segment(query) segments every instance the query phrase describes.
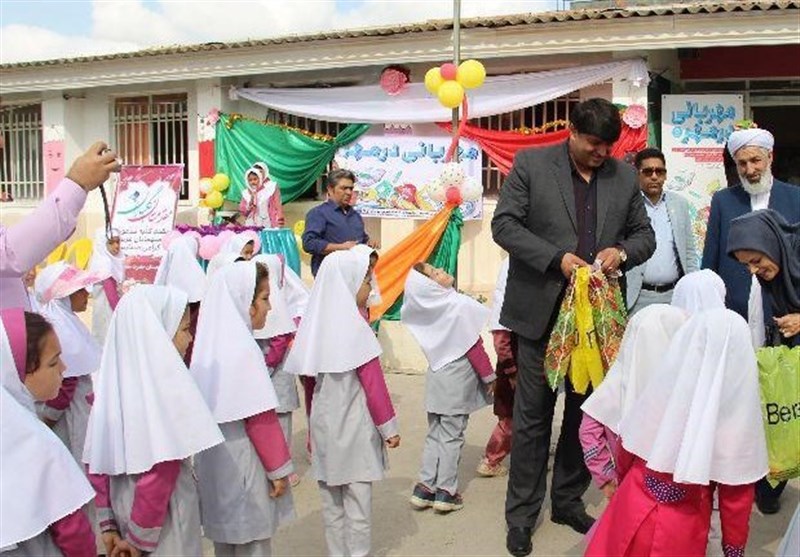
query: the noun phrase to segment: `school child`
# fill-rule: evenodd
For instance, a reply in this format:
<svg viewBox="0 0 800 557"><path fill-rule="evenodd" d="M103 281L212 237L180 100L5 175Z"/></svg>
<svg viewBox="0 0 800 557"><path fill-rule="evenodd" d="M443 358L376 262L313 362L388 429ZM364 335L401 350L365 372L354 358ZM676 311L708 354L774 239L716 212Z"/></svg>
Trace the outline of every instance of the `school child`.
<svg viewBox="0 0 800 557"><path fill-rule="evenodd" d="M255 242L252 237L243 233L240 233L233 236L221 247L219 253L222 254L235 254L237 258L241 258L245 260L249 260L253 258L255 247Z"/></svg>
<svg viewBox="0 0 800 557"><path fill-rule="evenodd" d="M81 463L87 426L91 408L92 376L99 368L102 349L77 314L87 310L89 294L87 289L102 281L100 275L85 272L63 262L58 262L44 268L39 274L35 283L36 298L41 309L40 313L52 324L61 344L61 358L66 367L58 396L38 406L38 413L72 452L77 462Z"/></svg>
<svg viewBox="0 0 800 557"><path fill-rule="evenodd" d="M4 557L56 556L73 557L94 557L97 553L96 540L89 521L82 508L93 498L94 493L84 474L68 450L49 428L35 416L34 401L42 402L52 398L58 393L64 368L59 356L61 348L53 327L41 315L25 312L20 308L10 308L0 311L0 432L0 548Z"/></svg>
<svg viewBox="0 0 800 557"><path fill-rule="evenodd" d="M190 370L225 438L225 442L195 456L195 466L198 479L204 535L213 541L217 557L271 555L271 539L280 525L294 518L294 509L287 478L293 471L287 444L277 417L278 400L262 352L253 336L253 330L264 328L269 308L269 278L267 268L261 263L242 261L232 263L220 269L211 279L202 302Z"/></svg>
<svg viewBox="0 0 800 557"><path fill-rule="evenodd" d="M615 457L619 444L619 424L636 402L653 376L655 369L674 335L689 317L679 308L664 304L653 304L639 311L630 320L625 331L618 356L602 383L588 398L581 407L584 413L579 432L585 463L595 483L608 499L612 496L618 485L618 478L615 466Z"/></svg>
<svg viewBox="0 0 800 557"><path fill-rule="evenodd" d="M660 362L652 379L620 424L621 447L618 452L617 473L621 481L589 542L585 556L633 555L701 557L705 555L710 525L713 493L718 493L722 528L722 550L727 557L744 555L749 529L749 520L755 495L754 484L768 472L767 450L762 420L757 368L748 325L742 317L726 308L696 312L675 335L666 352L649 354L649 362Z"/></svg>
<svg viewBox="0 0 800 557"><path fill-rule="evenodd" d="M264 355L278 399L277 413L282 430L291 451L292 433L292 413L300 407L295 375L287 374L283 368L283 363L297 328L291 316L284 294L284 264L279 256L272 254L261 254L254 257L253 260L266 265L269 272L270 293L269 297L270 307L265 327L254 331L254 335ZM294 487L299 484L300 478L295 472L289 476L289 484Z"/></svg>
<svg viewBox="0 0 800 557"><path fill-rule="evenodd" d="M83 458L97 495L95 500L98 523L107 555L123 553L159 556L202 555L200 516L197 489L192 472L191 457L223 441L222 434L183 362L183 357L191 339L186 293L172 287L141 285L129 291L120 302L112 318L97 380Z"/></svg>
<svg viewBox="0 0 800 557"><path fill-rule="evenodd" d="M406 280L401 318L419 344L429 363L429 369L427 374L425 403L429 427L424 446L419 481L414 488L409 502L418 509L434 508L437 512L444 513L460 510L464 505L458 489L458 467L464 443L469 414L489 404L494 388L495 375L479 334L489 318L489 310L468 296L459 293L453 288L454 278L444 271L425 263L416 263Z"/></svg>
<svg viewBox="0 0 800 557"><path fill-rule="evenodd" d="M691 315L697 312L712 309L720 309L725 307L726 289L725 284L721 277L709 269L705 269L684 275L676 284L672 298L671 305L682 309Z"/></svg>
<svg viewBox="0 0 800 557"><path fill-rule="evenodd" d="M504 300L510 259L506 258L501 264L494 293L490 324L494 347L497 355L496 376L493 409L498 421L486 445L483 457L477 469L479 475L485 477L504 476L508 470L502 464L503 459L510 453L512 441L512 420L517 368L515 359L516 339L510 330L500 324L499 319Z"/></svg>
<svg viewBox="0 0 800 557"><path fill-rule="evenodd" d="M242 192L242 196L239 208L240 214L245 218L245 225L276 228L283 227L285 222L279 187L277 183L270 179L269 169L265 163L259 161L245 172L245 183L246 187Z"/></svg>
<svg viewBox="0 0 800 557"><path fill-rule="evenodd" d="M316 380L311 417L312 468L320 489L326 538L329 555L365 556L371 553L371 483L383 479L388 461L385 449L399 446L400 440L394 410L379 361L381 347L359 310L365 306L370 290L369 256L351 251L338 251L325 258L316 277L306 311L285 364L287 373L314 375Z"/></svg>
<svg viewBox="0 0 800 557"><path fill-rule="evenodd" d="M91 259L87 271L100 275L104 281L94 287L92 291L93 304L92 311L92 333L100 346L103 346L107 329L113 312L120 299L121 293L121 285L125 279L125 258L121 251L120 242L120 233L113 229L108 237L105 228L100 228L95 232Z"/></svg>

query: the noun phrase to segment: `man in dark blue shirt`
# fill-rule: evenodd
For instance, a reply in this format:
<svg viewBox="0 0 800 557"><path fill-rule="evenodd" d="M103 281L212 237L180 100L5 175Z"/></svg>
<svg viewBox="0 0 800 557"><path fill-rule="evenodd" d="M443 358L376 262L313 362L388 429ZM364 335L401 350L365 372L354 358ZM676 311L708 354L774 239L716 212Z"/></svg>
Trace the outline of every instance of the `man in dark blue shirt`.
<svg viewBox="0 0 800 557"><path fill-rule="evenodd" d="M302 236L303 248L312 255L311 262L311 274L315 276L324 257L335 251L347 250L358 244L366 244L375 249L380 249L378 242L370 240L365 230L362 218L352 205L355 176L350 170L338 169L329 173L326 182L328 201L310 210L306 215L305 230Z"/></svg>

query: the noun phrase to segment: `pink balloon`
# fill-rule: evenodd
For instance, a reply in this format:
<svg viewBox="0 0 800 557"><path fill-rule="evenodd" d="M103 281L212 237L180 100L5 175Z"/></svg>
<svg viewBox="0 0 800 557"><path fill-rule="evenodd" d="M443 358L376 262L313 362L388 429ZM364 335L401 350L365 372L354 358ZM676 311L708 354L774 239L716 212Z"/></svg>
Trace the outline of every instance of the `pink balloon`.
<svg viewBox="0 0 800 557"><path fill-rule="evenodd" d="M447 189L446 194L446 199L447 203L456 206L460 206L463 200L462 195L459 189L454 186L452 186Z"/></svg>
<svg viewBox="0 0 800 557"><path fill-rule="evenodd" d="M201 238L200 242L199 253L200 257L206 260L211 260L219 251L221 244L219 237L211 235L206 235Z"/></svg>
<svg viewBox="0 0 800 557"><path fill-rule="evenodd" d="M446 80L455 80L457 75L457 65L448 62L441 65L440 70L442 77Z"/></svg>
<svg viewBox="0 0 800 557"><path fill-rule="evenodd" d="M172 230L165 234L162 238L161 244L164 249L168 249L173 240L174 240L182 235L178 230Z"/></svg>
<svg viewBox="0 0 800 557"><path fill-rule="evenodd" d="M246 230L241 234L245 237L253 241L254 245L254 251L253 249L254 254L260 253L261 249L260 236L253 230Z"/></svg>
<svg viewBox="0 0 800 557"><path fill-rule="evenodd" d="M236 235L232 230L227 229L222 231L216 236L220 241L220 246L224 245L225 243Z"/></svg>

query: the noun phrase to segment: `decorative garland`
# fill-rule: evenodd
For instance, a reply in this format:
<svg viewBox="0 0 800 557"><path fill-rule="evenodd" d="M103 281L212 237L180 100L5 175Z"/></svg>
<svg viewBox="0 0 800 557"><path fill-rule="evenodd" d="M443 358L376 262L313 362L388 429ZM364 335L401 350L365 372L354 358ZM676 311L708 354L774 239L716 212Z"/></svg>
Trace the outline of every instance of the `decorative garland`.
<svg viewBox="0 0 800 557"><path fill-rule="evenodd" d="M289 131L295 132L320 141L330 142L334 141L335 137L325 134L318 133L281 123L266 122L266 121L246 116L239 113L230 113L225 123L226 128L230 130L234 127L235 123L239 121L247 121L283 129Z"/></svg>

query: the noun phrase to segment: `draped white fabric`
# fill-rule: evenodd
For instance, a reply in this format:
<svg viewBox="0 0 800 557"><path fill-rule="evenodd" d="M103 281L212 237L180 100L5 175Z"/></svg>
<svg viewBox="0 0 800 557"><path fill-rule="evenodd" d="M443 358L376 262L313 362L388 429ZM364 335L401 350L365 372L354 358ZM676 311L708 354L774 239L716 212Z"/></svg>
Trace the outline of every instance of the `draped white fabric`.
<svg viewBox="0 0 800 557"><path fill-rule="evenodd" d="M245 99L267 107L291 114L322 120L347 123L425 123L447 121L451 118L451 111L442 106L425 88L423 83L412 83L401 95L389 96L377 85L317 89L245 88L231 88L232 99ZM646 86L649 80L646 63L640 59L627 60L519 75L488 77L483 86L468 93L470 119L499 114L531 106L557 98L577 90L613 79L626 79L634 86Z"/></svg>

